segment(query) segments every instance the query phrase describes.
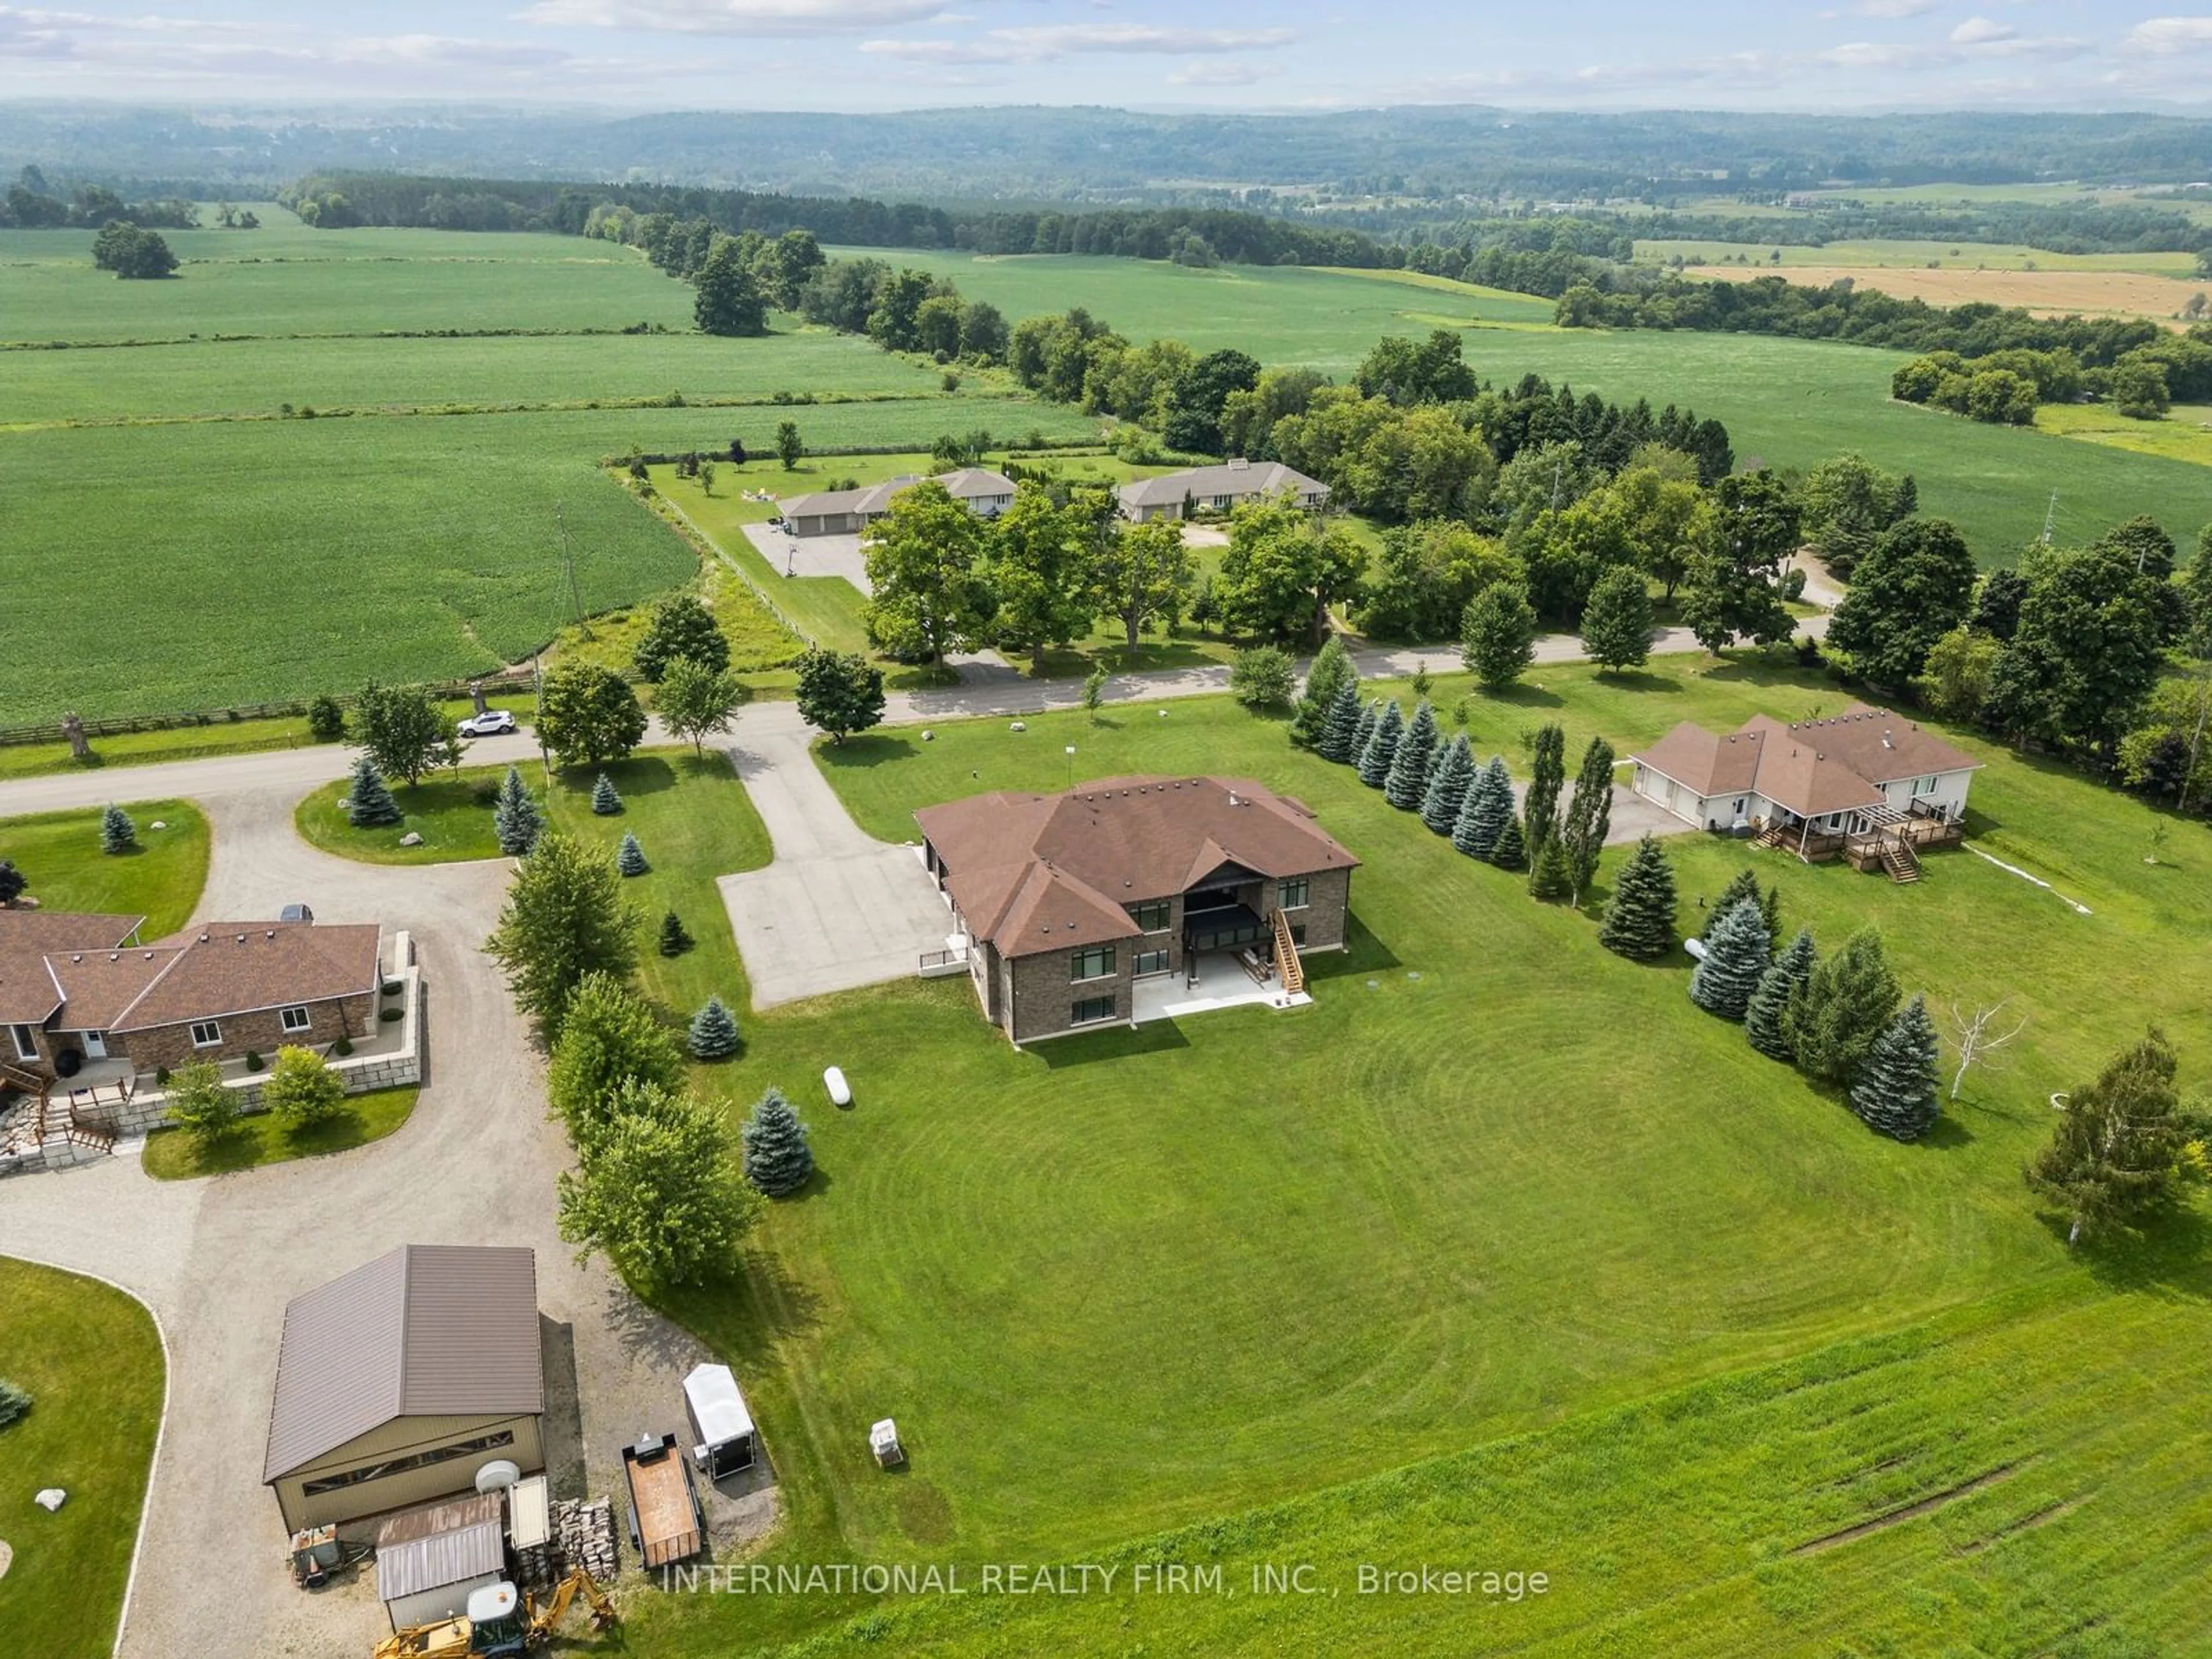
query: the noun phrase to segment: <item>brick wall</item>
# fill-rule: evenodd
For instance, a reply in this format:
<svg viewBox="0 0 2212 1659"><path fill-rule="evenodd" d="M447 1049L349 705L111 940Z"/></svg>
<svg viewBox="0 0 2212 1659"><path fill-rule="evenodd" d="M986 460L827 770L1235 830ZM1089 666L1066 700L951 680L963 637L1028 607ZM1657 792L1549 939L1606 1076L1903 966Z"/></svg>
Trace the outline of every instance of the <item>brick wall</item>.
<svg viewBox="0 0 2212 1659"><path fill-rule="evenodd" d="M201 1048L192 1043L190 1022L115 1035L110 1037L110 1052L128 1056L142 1072L178 1068L196 1060L234 1060L254 1052L268 1059L283 1045L323 1047L343 1036L358 1042L375 1033L377 998L371 991L358 995L308 1005L311 1026L304 1032L284 1031L280 1010L273 1008L222 1018L218 1023L223 1041L218 1047Z"/></svg>
<svg viewBox="0 0 2212 1659"><path fill-rule="evenodd" d="M1300 952L1340 948L1346 941L1348 921L1348 896L1352 871L1347 868L1318 872L1309 878L1308 903L1304 908L1287 911L1285 918L1295 926L1303 925L1306 932ZM1266 909L1261 912L1264 919L1276 908L1277 885L1270 882L1265 890Z"/></svg>
<svg viewBox="0 0 2212 1659"><path fill-rule="evenodd" d="M1013 1023L1011 1035L1016 1042L1024 1042L1065 1033L1071 1029L1073 1005L1080 1000L1112 994L1115 1000L1115 1018L1126 1022L1132 1013L1132 941L1121 940L1115 943L1115 971L1112 976L1077 982L1071 979L1073 951L1056 951L1012 959Z"/></svg>

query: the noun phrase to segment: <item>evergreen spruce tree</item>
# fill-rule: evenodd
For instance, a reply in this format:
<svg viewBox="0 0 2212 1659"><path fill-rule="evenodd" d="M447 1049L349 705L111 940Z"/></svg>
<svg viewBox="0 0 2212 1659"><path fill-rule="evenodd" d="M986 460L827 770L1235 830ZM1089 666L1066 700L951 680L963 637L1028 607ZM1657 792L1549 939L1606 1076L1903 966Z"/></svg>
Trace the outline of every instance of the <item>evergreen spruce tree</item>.
<svg viewBox="0 0 2212 1659"><path fill-rule="evenodd" d="M136 823L120 806L111 804L103 811L100 824L100 839L103 854L118 854L136 846Z"/></svg>
<svg viewBox="0 0 2212 1659"><path fill-rule="evenodd" d="M744 1174L759 1191L771 1197L787 1195L804 1186L813 1172L814 1164L805 1127L780 1091L771 1087L755 1106L742 1129Z"/></svg>
<svg viewBox="0 0 2212 1659"><path fill-rule="evenodd" d="M1494 756L1486 766L1477 771L1470 784L1453 831L1454 846L1462 853L1478 859L1491 860L1498 839L1515 814L1510 778L1502 757Z"/></svg>
<svg viewBox="0 0 2212 1659"><path fill-rule="evenodd" d="M524 784L518 769L510 765L501 783L494 807L495 837L502 853L511 856L525 856L530 852L543 828L543 817L535 800Z"/></svg>
<svg viewBox="0 0 2212 1659"><path fill-rule="evenodd" d="M684 927L676 912L670 910L665 914L659 933L659 952L665 957L672 957L684 954L694 947L696 941Z"/></svg>
<svg viewBox="0 0 2212 1659"><path fill-rule="evenodd" d="M1770 884L1759 894L1759 902L1763 919L1766 925L1771 939L1778 942L1782 937L1780 904L1778 885Z"/></svg>
<svg viewBox="0 0 2212 1659"><path fill-rule="evenodd" d="M1531 778L1522 804L1525 836L1532 860L1557 829L1559 800L1564 786L1565 732L1558 723L1548 723L1538 730L1534 744Z"/></svg>
<svg viewBox="0 0 2212 1659"><path fill-rule="evenodd" d="M1940 1113L1937 1034L1920 995L1916 994L1872 1042L1850 1085L1849 1098L1853 1110L1871 1127L1904 1143L1917 1139L1932 1125Z"/></svg>
<svg viewBox="0 0 2212 1659"><path fill-rule="evenodd" d="M1748 1004L1745 1018L1746 1035L1752 1047L1770 1058L1787 1063L1794 1062L1795 1054L1784 1025L1790 1002L1810 976L1817 959L1811 930L1802 928L1767 969Z"/></svg>
<svg viewBox="0 0 2212 1659"><path fill-rule="evenodd" d="M1510 811L1506 822L1496 840L1490 855L1490 862L1504 870L1519 871L1525 866L1528 858L1525 836L1519 816Z"/></svg>
<svg viewBox="0 0 2212 1659"><path fill-rule="evenodd" d="M1361 720L1361 709L1355 682L1347 680L1340 685L1332 700L1328 717L1315 749L1323 758L1340 763L1348 763L1354 758L1353 744Z"/></svg>
<svg viewBox="0 0 2212 1659"><path fill-rule="evenodd" d="M1560 836L1556 834L1545 837L1532 858L1528 886L1531 896L1540 902L1555 902L1570 897L1572 890L1572 872L1571 860Z"/></svg>
<svg viewBox="0 0 2212 1659"><path fill-rule="evenodd" d="M704 1060L722 1060L735 1054L740 1045L740 1030L733 1015L718 994L714 994L695 1014L689 1026L688 1047L694 1058Z"/></svg>
<svg viewBox="0 0 2212 1659"><path fill-rule="evenodd" d="M1706 953L1693 972L1689 987L1689 996L1702 1008L1722 1018L1741 1021L1770 963L1771 943L1756 898L1741 900L1723 915L1705 939Z"/></svg>
<svg viewBox="0 0 2212 1659"><path fill-rule="evenodd" d="M1439 739L1432 706L1423 699L1398 741L1383 786L1385 799L1401 811L1414 811L1421 806L1428 778L1430 764Z"/></svg>
<svg viewBox="0 0 2212 1659"><path fill-rule="evenodd" d="M1333 635L1318 653L1308 672L1290 726L1291 741L1302 746L1318 747L1341 689L1357 684L1357 671L1340 636Z"/></svg>
<svg viewBox="0 0 2212 1659"><path fill-rule="evenodd" d="M1364 706L1357 720L1346 757L1346 763L1356 768L1364 761L1366 750L1380 718L1382 700L1377 698Z"/></svg>
<svg viewBox="0 0 2212 1659"><path fill-rule="evenodd" d="M1880 933L1869 927L1855 933L1837 954L1818 963L1802 987L1789 1000L1782 1025L1799 1065L1809 1074L1828 1083L1842 1085L1853 1077L1862 1059L1897 1011L1899 992L1887 962Z"/></svg>
<svg viewBox="0 0 2212 1659"><path fill-rule="evenodd" d="M1746 866L1737 871L1709 909L1700 937L1708 941L1723 916L1744 900L1759 902L1760 893L1755 873L1749 868Z"/></svg>
<svg viewBox="0 0 2212 1659"><path fill-rule="evenodd" d="M590 796L591 809L594 814L603 816L617 815L623 811L623 803L611 780L602 771L596 777Z"/></svg>
<svg viewBox="0 0 2212 1659"><path fill-rule="evenodd" d="M648 872L650 866L635 835L625 831L619 846L616 860L617 871L624 877L638 877Z"/></svg>
<svg viewBox="0 0 2212 1659"><path fill-rule="evenodd" d="M1476 773L1468 739L1463 732L1442 747L1442 759L1435 768L1422 803L1421 816L1425 825L1437 835L1452 835Z"/></svg>
<svg viewBox="0 0 2212 1659"><path fill-rule="evenodd" d="M365 754L357 758L351 776L347 801L348 820L354 828L370 828L398 823L403 815L391 792L369 757Z"/></svg>
<svg viewBox="0 0 2212 1659"><path fill-rule="evenodd" d="M1657 840L1648 833L1641 840L1615 880L1612 898L1607 908L1598 939L1605 948L1630 959L1650 961L1665 955L1672 943L1677 892L1670 862Z"/></svg>
<svg viewBox="0 0 2212 1659"><path fill-rule="evenodd" d="M1358 763L1360 780L1372 788L1382 789L1386 782L1406 726L1400 706L1394 701L1385 706Z"/></svg>

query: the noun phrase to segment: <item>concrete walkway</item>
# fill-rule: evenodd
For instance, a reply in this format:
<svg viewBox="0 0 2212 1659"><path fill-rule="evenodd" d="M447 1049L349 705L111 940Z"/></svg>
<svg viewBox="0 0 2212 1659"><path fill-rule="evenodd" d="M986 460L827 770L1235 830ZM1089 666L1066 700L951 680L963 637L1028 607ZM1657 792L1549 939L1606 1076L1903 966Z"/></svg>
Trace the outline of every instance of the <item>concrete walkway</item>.
<svg viewBox="0 0 2212 1659"><path fill-rule="evenodd" d="M527 1244L536 1251L539 1307L550 1328L555 1425L569 1424L552 1472L567 1493L617 1492L619 1446L641 1431L682 1423L681 1376L704 1351L636 1300L600 1263L580 1267L556 1233L555 1176L570 1160L560 1128L547 1120L540 1063L494 964L480 951L506 889L501 863L393 868L333 860L303 846L291 832L292 785L195 793L214 823L214 858L198 920L266 915L286 901L307 901L323 921L377 921L414 935L428 994L428 1071L415 1115L391 1138L353 1152L186 1183L152 1182L128 1152L71 1170L0 1181L0 1253L102 1275L142 1299L161 1322L171 1350L170 1403L122 1653L129 1659L194 1652L362 1655L384 1628L368 1573L315 1595L295 1589L283 1562L281 1521L259 1478L277 1343L287 1300L402 1243Z"/></svg>
<svg viewBox="0 0 2212 1659"><path fill-rule="evenodd" d="M749 708L741 718L731 757L769 832L775 859L767 868L722 878L719 884L751 983L756 1009L914 975L921 951L943 948L952 921L913 848L878 842L860 829L813 762L809 748L813 733L789 703Z"/></svg>

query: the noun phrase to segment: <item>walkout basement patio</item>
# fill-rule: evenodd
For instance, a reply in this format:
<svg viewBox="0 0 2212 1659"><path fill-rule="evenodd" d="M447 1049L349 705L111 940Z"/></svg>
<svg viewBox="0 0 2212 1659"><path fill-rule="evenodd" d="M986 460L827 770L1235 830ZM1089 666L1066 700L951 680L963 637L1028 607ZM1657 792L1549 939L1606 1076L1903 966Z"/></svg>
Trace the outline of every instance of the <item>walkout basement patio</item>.
<svg viewBox="0 0 2212 1659"><path fill-rule="evenodd" d="M1237 1006L1260 1006L1283 1008L1306 1006L1314 1000L1309 992L1285 993L1279 981L1272 976L1264 983L1254 980L1231 951L1200 952L1195 958L1198 970L1195 985L1182 972L1151 975L1133 981L1131 1024L1139 1024Z"/></svg>

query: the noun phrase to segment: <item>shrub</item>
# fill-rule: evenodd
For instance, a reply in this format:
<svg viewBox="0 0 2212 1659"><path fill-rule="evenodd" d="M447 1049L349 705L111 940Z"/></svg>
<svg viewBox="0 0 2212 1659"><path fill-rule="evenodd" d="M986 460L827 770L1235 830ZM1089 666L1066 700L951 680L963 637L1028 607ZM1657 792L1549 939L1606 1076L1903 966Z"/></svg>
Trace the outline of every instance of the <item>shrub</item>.
<svg viewBox="0 0 2212 1659"><path fill-rule="evenodd" d="M5 1377L0 1377L0 1429L3 1429L24 1417L31 1409L33 1403L33 1396L21 1386Z"/></svg>
<svg viewBox="0 0 2212 1659"><path fill-rule="evenodd" d="M112 804L104 810L100 824L100 851L106 854L118 854L131 849L136 846L136 830L134 821L118 806Z"/></svg>
<svg viewBox="0 0 2212 1659"><path fill-rule="evenodd" d="M339 1058L349 1057L355 1052L355 1046L350 1037L343 1035L332 1044L332 1052Z"/></svg>
<svg viewBox="0 0 2212 1659"><path fill-rule="evenodd" d="M399 1021L404 1018L404 1010L400 1008L386 1008L380 1011L378 1017L380 1022L387 1023Z"/></svg>
<svg viewBox="0 0 2212 1659"><path fill-rule="evenodd" d="M692 1056L703 1061L726 1059L737 1052L741 1044L741 1035L734 1016L718 994L711 996L692 1018L688 1033L688 1045Z"/></svg>
<svg viewBox="0 0 2212 1659"><path fill-rule="evenodd" d="M258 1073L264 1069L265 1063L258 1051L249 1050L244 1057L245 1068L251 1073Z"/></svg>
<svg viewBox="0 0 2212 1659"><path fill-rule="evenodd" d="M1294 666L1289 654L1275 646L1259 646L1239 651L1233 659L1229 682L1233 697L1244 707L1255 709L1284 708L1291 702L1295 675Z"/></svg>
<svg viewBox="0 0 2212 1659"><path fill-rule="evenodd" d="M401 980L395 978L385 981L380 987L380 994L387 998L400 995L404 985Z"/></svg>
<svg viewBox="0 0 2212 1659"><path fill-rule="evenodd" d="M263 1090L263 1102L275 1115L295 1131L324 1121L344 1109L344 1089L343 1081L313 1050L296 1046L280 1048L271 1073Z"/></svg>
<svg viewBox="0 0 2212 1659"><path fill-rule="evenodd" d="M171 1081L172 1073L167 1066L157 1066L155 1075L157 1086L166 1087Z"/></svg>
<svg viewBox="0 0 2212 1659"><path fill-rule="evenodd" d="M602 771L597 775L591 792L590 804L592 813L601 816L611 816L621 813L623 809L623 803L612 781Z"/></svg>
<svg viewBox="0 0 2212 1659"><path fill-rule="evenodd" d="M650 866L635 835L625 831L619 846L616 861L618 872L625 878L634 878L648 873Z"/></svg>
<svg viewBox="0 0 2212 1659"><path fill-rule="evenodd" d="M189 1063L167 1092L167 1114L168 1121L204 1146L216 1141L236 1127L239 1098L222 1085L219 1068L210 1060Z"/></svg>
<svg viewBox="0 0 2212 1659"><path fill-rule="evenodd" d="M665 913L659 930L658 943L659 952L665 957L673 957L683 954L693 948L696 942L675 912L672 910Z"/></svg>
<svg viewBox="0 0 2212 1659"><path fill-rule="evenodd" d="M318 695L307 704L307 719L311 736L319 743L337 742L346 735L346 721L343 709L334 696L326 693Z"/></svg>

